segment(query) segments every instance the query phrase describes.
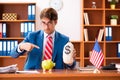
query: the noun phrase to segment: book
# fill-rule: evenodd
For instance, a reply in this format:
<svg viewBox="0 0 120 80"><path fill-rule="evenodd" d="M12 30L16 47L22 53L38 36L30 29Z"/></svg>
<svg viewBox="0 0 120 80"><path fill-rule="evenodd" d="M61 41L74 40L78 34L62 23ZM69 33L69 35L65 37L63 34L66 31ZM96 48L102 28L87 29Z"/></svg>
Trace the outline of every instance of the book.
<svg viewBox="0 0 120 80"><path fill-rule="evenodd" d="M89 25L89 20L88 13L86 13L86 15L87 25Z"/></svg>
<svg viewBox="0 0 120 80"><path fill-rule="evenodd" d="M85 26L87 24L86 15L86 13L82 14L84 15L84 20Z"/></svg>
<svg viewBox="0 0 120 80"><path fill-rule="evenodd" d="M89 20L87 11L86 13L85 11L84 16L85 25L89 25Z"/></svg>
<svg viewBox="0 0 120 80"><path fill-rule="evenodd" d="M105 29L100 29L99 32L97 40L100 41L102 41L104 30Z"/></svg>
<svg viewBox="0 0 120 80"><path fill-rule="evenodd" d="M86 28L84 28L84 37L85 41L86 41L90 40L88 38L88 29Z"/></svg>

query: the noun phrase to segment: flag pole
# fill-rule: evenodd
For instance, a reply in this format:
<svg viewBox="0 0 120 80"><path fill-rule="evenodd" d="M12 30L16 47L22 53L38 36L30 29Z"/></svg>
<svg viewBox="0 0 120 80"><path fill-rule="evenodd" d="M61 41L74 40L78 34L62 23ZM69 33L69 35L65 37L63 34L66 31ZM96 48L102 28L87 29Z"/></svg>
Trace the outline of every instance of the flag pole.
<svg viewBox="0 0 120 80"><path fill-rule="evenodd" d="M95 73L100 73L100 70L98 68L94 68L96 69L92 72ZM97 38L95 38L95 43L97 40Z"/></svg>

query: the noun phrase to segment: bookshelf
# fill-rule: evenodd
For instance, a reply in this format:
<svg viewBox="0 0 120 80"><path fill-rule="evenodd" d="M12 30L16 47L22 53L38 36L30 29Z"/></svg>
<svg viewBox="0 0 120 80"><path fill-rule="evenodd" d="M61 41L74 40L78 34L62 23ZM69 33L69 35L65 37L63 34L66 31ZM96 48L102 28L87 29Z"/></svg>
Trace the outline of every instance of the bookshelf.
<svg viewBox="0 0 120 80"><path fill-rule="evenodd" d="M116 63L120 62L120 58L118 56L117 58L118 48L118 43L120 43L120 37L118 36L120 33L120 13L119 15L120 9L120 4L116 4L116 8L114 9L110 9L109 2L106 0L82 0L83 10L83 15L82 19L83 23L81 33L82 33L81 38L83 40L79 41L72 41L73 45L74 44L76 51L76 60L81 63L80 64L81 67L85 67L88 65L92 65L89 61L89 51L91 51L93 47L95 42L95 38L97 38L100 29L104 29L104 31L103 36L101 41L99 41L100 46L104 55L104 61L102 65L104 66L109 64L112 63ZM0 10L1 8L0 17L0 23L8 23L6 24L10 26L7 26L7 37L5 38L0 38L0 40L4 41L5 40L17 40L19 44L24 38L25 37L21 37L20 27L20 23L25 22L35 22L36 24L36 20L28 20L28 6L29 4L33 4L37 5L34 3L0 3ZM14 59L9 56L0 56L0 62L1 60L0 66L6 66L8 65L17 63L19 66L20 70L24 69L23 68L24 63L26 58L25 56L21 56L20 58ZM18 19L14 21L4 20L2 20L2 13L6 13L4 12L13 12L17 13L18 17ZM119 16L118 20L118 24L116 25L110 25L110 21L109 16L113 14L117 14ZM106 41L106 27L111 27L112 29L112 40L108 41L107 39ZM88 24L86 25L84 21L84 12L88 13L89 25ZM87 29L88 33L88 41L85 41L84 38L84 29ZM93 1L96 2L96 8L92 8L92 3ZM23 10L20 10L21 9Z"/></svg>
<svg viewBox="0 0 120 80"><path fill-rule="evenodd" d="M34 18L35 16L36 12L35 14L36 8L35 10L36 6L36 3L0 3L0 11L1 9L0 14L0 23L6 23L6 37L2 37L1 36L0 41L12 41L14 40L18 42L19 44L24 38L24 36L21 36L21 23L34 23L34 30L35 28L36 19L29 19L28 16L28 11L29 13L28 6L30 5L34 5ZM15 59L9 56L3 56L5 55L1 56L0 55L0 59L1 63L0 61L0 66L7 66L13 64L18 64L19 70L23 70L24 63L26 58L25 56L21 56L21 57ZM2 14L5 13L16 13L17 15L17 20L3 20L2 18ZM29 26L26 27L29 28Z"/></svg>
<svg viewBox="0 0 120 80"><path fill-rule="evenodd" d="M84 38L84 32L83 35L83 49L82 53L79 54L82 54L82 58L83 57L81 62L79 63L83 64L80 66L84 67L88 65L92 65L89 61L89 50L90 52L93 48L95 42L95 38L97 38L99 33L99 30L102 29L104 30L103 36L101 41L99 41L100 46L104 55L104 61L102 65L103 66L109 65L111 63L119 63L120 61L120 57L117 56L118 52L118 43L120 43L120 37L118 36L120 33L120 13L119 15L120 9L120 1L117 5L116 3L116 7L115 9L111 9L110 6L110 2L109 4L108 0L83 0L83 29L85 29L85 27L88 31L88 37L89 41L85 41ZM110 15L112 15L115 14L119 16L118 23L117 25L110 25ZM109 40L106 40L106 31L107 33L106 29L107 27L111 27L112 31L111 29L111 36L112 34L111 38L113 39ZM88 13L89 25L85 23L84 13ZM92 8L92 2L96 2L96 8ZM82 62L84 63L81 63Z"/></svg>

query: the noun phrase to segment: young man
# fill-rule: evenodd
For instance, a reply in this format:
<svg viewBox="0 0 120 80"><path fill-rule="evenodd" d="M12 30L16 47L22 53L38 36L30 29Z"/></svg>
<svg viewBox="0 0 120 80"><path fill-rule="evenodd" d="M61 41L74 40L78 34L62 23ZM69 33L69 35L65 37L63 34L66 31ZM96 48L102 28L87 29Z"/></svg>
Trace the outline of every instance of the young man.
<svg viewBox="0 0 120 80"><path fill-rule="evenodd" d="M44 30L38 30L40 31L33 32L29 34L28 35L20 44L11 51L11 56L15 58L20 57L18 56L25 54L23 53L27 52L27 57L24 68L25 70L34 69L41 69L41 64L43 59L44 61L44 57L48 51L49 52L51 53L46 55L48 55L48 57L47 58L52 60L56 64L54 68L55 69L59 69L70 68L70 69L74 68L76 61L75 63L75 59L73 63L71 63L67 64L63 62L63 49L66 43L69 42L69 38L66 36L60 33L55 30L55 25L57 24L58 16L57 12L52 8L44 8L46 9L42 10L40 16L41 22L43 29ZM47 38L49 36L51 36L51 42L50 40L48 45L51 47L47 47L50 50L46 51L45 47L46 48ZM74 55L73 55L74 58L76 56ZM75 54L75 52L73 53Z"/></svg>

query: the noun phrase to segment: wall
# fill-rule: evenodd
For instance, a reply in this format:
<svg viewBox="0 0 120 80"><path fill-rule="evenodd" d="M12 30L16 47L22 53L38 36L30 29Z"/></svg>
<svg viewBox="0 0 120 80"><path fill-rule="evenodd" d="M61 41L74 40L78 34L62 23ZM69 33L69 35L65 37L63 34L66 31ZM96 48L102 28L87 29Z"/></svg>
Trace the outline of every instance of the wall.
<svg viewBox="0 0 120 80"><path fill-rule="evenodd" d="M82 19L81 14L82 16L81 10L82 12L82 4L81 6L82 0L63 0L63 8L59 11L58 12L59 16L58 23L56 26L56 30L70 37L70 40L74 41L78 41L81 40L81 39L80 34L81 36L81 31L82 21L81 21ZM0 0L0 3L4 2L2 3L7 2L8 4L8 2L12 3L21 2L35 2L36 4L36 8L37 6L36 11L37 9L36 14L36 20L37 18L36 27L37 29L41 29L39 15L41 10L45 8L45 7L49 7L49 1L51 0Z"/></svg>

